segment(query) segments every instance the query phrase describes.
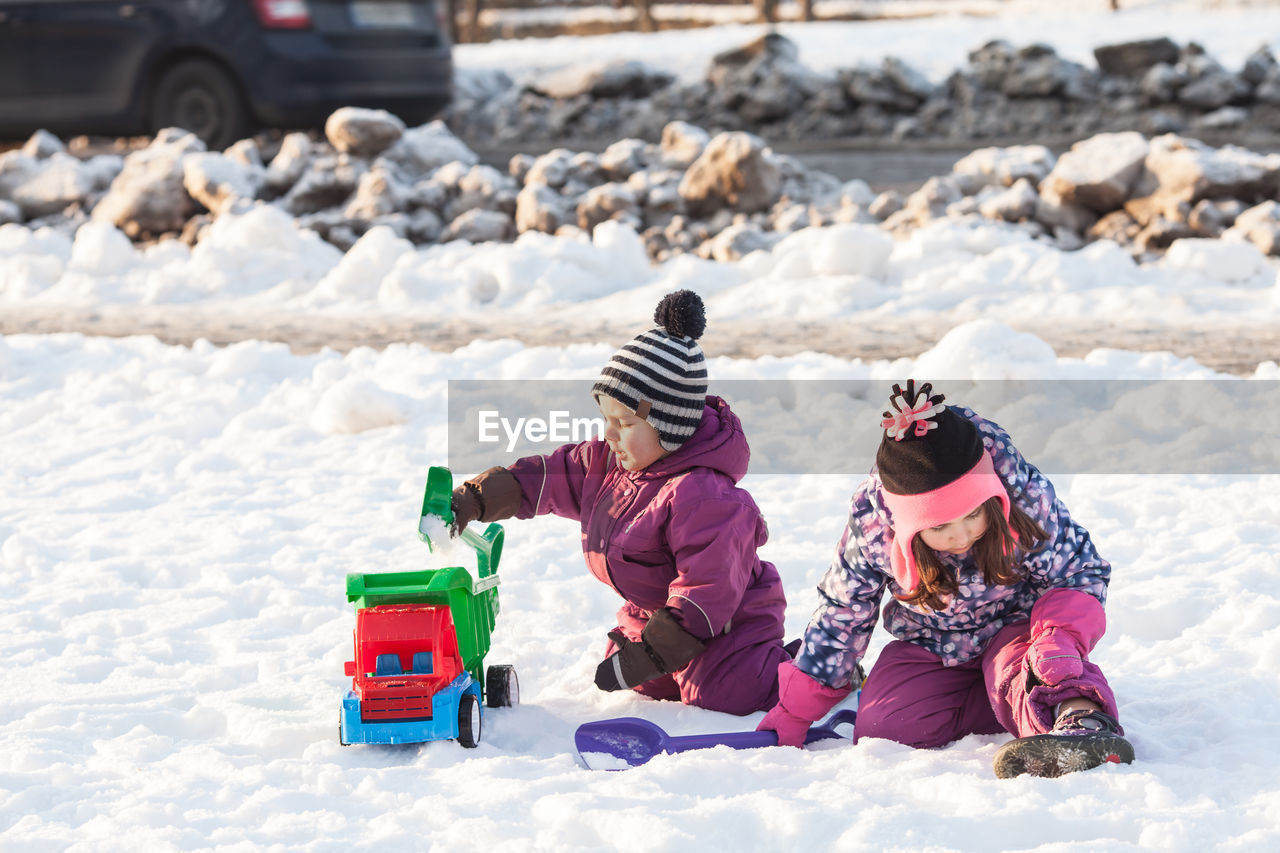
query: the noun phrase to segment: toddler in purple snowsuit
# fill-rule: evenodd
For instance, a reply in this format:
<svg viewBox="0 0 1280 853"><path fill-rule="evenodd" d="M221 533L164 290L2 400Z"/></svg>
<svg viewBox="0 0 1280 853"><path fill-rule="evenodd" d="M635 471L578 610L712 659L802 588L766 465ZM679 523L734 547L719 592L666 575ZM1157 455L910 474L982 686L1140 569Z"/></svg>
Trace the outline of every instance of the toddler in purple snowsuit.
<svg viewBox="0 0 1280 853"><path fill-rule="evenodd" d="M764 520L749 494L735 485L748 470L749 449L739 421L722 398L706 395L705 359L697 342L705 323L702 301L689 290L667 295L654 314L658 327L635 338L612 357L592 390L606 422L604 439L563 446L548 455L522 458L508 468L496 467L457 488L453 499L455 525L551 513L580 521L583 552L590 572L625 599L594 683L603 690L631 689L646 695L740 715L770 708L777 700L777 667L791 657L783 647L785 596L776 567L759 559L757 549L768 539Z"/></svg>
<svg viewBox="0 0 1280 853"><path fill-rule="evenodd" d="M1100 669L1087 658L1105 630L1104 604L1111 566L1097 554L1087 532L1073 521L1048 480L1019 454L1005 431L966 408L946 407L928 384L895 386L875 467L853 496L849 520L831 567L819 585L820 603L810 622L797 660L779 665L780 700L758 727L775 730L783 744L800 745L808 727L853 690L886 589L891 595L883 610L884 627L896 638L883 649L862 686L854 735L889 739L917 747L937 747L972 733L1013 733L1017 739L1000 748L995 759L997 776L1055 775L1103 763L1133 761L1133 752L1117 722L1116 700Z"/></svg>

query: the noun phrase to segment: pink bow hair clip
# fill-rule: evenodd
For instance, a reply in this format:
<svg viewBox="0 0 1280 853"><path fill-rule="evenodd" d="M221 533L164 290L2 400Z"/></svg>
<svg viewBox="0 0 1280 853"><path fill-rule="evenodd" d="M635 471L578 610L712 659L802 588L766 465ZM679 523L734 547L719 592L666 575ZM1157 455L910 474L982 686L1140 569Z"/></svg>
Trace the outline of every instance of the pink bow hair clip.
<svg viewBox="0 0 1280 853"><path fill-rule="evenodd" d="M944 395L929 396L932 389L931 383L924 383L917 391L914 380L908 380L905 392L898 383L894 385L890 403L894 411L884 411L881 425L886 431L886 435L893 440L900 441L907 437L909 433L914 433L915 437L922 437L931 429L936 429L939 425L931 419L944 410Z"/></svg>

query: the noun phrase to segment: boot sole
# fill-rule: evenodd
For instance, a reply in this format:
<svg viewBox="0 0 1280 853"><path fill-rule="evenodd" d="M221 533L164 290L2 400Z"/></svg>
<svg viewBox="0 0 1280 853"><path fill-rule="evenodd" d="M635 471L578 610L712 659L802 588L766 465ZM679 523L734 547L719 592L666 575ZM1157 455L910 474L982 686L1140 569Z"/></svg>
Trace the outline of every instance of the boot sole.
<svg viewBox="0 0 1280 853"><path fill-rule="evenodd" d="M995 774L998 778L1012 778L1024 774L1047 778L1055 778L1068 773L1089 769L1105 763L1132 763L1135 757L1132 745L1121 736L1105 734L1066 735L1043 734L1010 741L997 751L993 763Z"/></svg>

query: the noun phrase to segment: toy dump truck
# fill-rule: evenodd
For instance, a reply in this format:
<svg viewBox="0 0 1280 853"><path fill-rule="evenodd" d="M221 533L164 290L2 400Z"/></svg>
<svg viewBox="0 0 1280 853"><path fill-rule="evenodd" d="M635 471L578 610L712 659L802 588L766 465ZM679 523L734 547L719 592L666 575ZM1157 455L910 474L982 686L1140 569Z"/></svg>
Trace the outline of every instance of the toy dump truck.
<svg viewBox="0 0 1280 853"><path fill-rule="evenodd" d="M483 666L498 611L498 567L503 543L503 529L491 523L483 533L464 529L460 538L476 552L477 578L462 567L347 575L346 596L355 606L354 659L345 663L345 673L354 680L341 705L340 743L410 743L455 738L463 747L476 747L482 732L482 702L493 708L518 704L520 690L513 666ZM433 517L447 526L453 522L451 507L452 477L447 468L433 467L428 474L418 536L432 548L428 524Z"/></svg>

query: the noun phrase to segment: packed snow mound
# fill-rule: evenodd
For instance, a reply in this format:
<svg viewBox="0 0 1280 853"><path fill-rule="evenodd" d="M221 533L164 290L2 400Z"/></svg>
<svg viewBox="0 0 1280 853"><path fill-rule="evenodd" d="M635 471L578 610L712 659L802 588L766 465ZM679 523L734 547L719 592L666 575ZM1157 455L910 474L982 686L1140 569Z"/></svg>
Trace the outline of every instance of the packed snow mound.
<svg viewBox="0 0 1280 853"><path fill-rule="evenodd" d="M408 398L384 390L372 381L349 378L344 378L322 393L310 420L311 425L320 432L331 434L352 434L407 423L412 403Z"/></svg>
<svg viewBox="0 0 1280 853"><path fill-rule="evenodd" d="M960 325L951 330L931 349L922 354L916 361L915 367L922 377L942 379L962 377L987 380L999 379L1040 378L1057 371L1057 357L1050 346L1034 335L1016 332L995 320L977 320Z"/></svg>

